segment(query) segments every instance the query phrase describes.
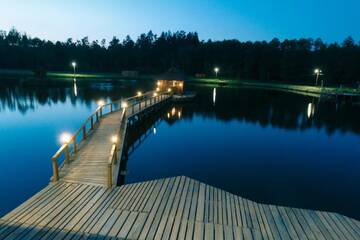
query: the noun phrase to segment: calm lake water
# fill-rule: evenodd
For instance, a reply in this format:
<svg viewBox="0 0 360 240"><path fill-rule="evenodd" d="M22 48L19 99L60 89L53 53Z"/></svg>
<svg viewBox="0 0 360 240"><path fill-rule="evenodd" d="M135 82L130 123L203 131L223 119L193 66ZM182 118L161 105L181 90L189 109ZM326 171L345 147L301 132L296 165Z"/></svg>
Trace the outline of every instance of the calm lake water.
<svg viewBox="0 0 360 240"><path fill-rule="evenodd" d="M360 157L360 105L356 102L336 102L330 99L320 99L292 93L249 88L189 85L186 87L199 93L195 102L179 105L170 105L155 114L149 119L130 128L128 142L129 157L122 170L127 173L123 181L128 183L181 175L185 175L258 202L338 212L355 218L360 219ZM94 81L90 83L78 80L75 87L71 80L46 83L22 83L15 81L0 84L0 216L5 214L48 184L52 172L50 159L60 145L58 138L59 134L64 131L74 132L96 107L96 103L100 98L109 101L132 95L139 89L151 90L153 82L128 81L124 82Z"/></svg>

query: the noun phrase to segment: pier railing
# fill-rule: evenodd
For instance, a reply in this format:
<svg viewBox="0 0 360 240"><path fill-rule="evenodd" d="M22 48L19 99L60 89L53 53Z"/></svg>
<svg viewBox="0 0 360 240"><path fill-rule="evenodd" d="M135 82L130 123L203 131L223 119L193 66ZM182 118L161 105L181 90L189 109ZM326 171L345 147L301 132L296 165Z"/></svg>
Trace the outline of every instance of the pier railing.
<svg viewBox="0 0 360 240"><path fill-rule="evenodd" d="M124 144L126 135L127 123L128 118L146 109L159 103L168 98L172 94L166 93L160 93L160 94L152 92L151 94L148 94L148 97L144 97L140 99L141 100L128 105L124 111L122 118L120 127L120 131L116 138L117 140L113 145L111 149L110 154L108 165L108 172L107 174L108 178L107 186L112 187L117 179L119 172L118 173L119 168L118 165L121 160L119 159L122 155L122 152L124 148ZM120 140L119 138L120 135Z"/></svg>
<svg viewBox="0 0 360 240"><path fill-rule="evenodd" d="M59 172L59 161L63 160L61 167L65 164L69 164L72 157L78 151L80 144L82 144L94 130L97 123L99 123L101 118L116 111L122 110L124 111L121 123L120 131L126 129L127 118L132 116L142 111L150 106L160 102L171 95L165 92L161 93L155 91L151 91L144 94L139 95L123 99L102 105L97 108L95 112L91 114L75 133L70 137L66 143L64 143L52 157L52 164L53 172L52 181L58 181L60 177ZM117 163L117 158L122 155L117 152L122 151L124 139L124 134L117 133L122 137L111 151L110 157L111 167L109 165L109 172L113 173L114 167ZM109 177L109 181L108 185L113 185L114 179Z"/></svg>

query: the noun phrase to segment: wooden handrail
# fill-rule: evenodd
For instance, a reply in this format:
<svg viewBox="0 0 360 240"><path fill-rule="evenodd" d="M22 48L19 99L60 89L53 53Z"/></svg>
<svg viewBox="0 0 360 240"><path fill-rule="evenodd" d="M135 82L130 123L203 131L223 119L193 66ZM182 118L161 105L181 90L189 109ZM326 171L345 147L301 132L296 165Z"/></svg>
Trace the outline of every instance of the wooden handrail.
<svg viewBox="0 0 360 240"><path fill-rule="evenodd" d="M113 186L113 166L114 166L116 161L117 161L117 143L113 144L111 150L108 165L108 180L107 184L109 188Z"/></svg>
<svg viewBox="0 0 360 240"><path fill-rule="evenodd" d="M135 105L139 104L139 109L136 111L139 112L148 106L147 102L150 101L149 105L155 104L163 100L165 95L167 95L170 93L161 92L157 92L156 96L153 94L157 91L151 91L139 96L135 96L119 100L99 106L85 121L80 127L71 137L69 142L62 145L56 153L52 156L53 174L52 181L59 181L59 171L58 160L61 155L65 152L65 159L64 163L70 163L70 159L72 154L76 153L78 144L76 139L82 131L82 138L81 142L87 138L88 133L94 130L94 118L96 118L96 122L102 117L114 111L114 105L116 104L120 106L117 110L123 109L124 113L122 121L127 121L126 110L132 107L133 111L130 115L134 115L135 113L134 109ZM125 109L121 107L121 102L125 102L129 105ZM105 114L103 110L107 107L109 107L109 112ZM112 159L113 163L111 165L111 169L115 163L116 165L116 159ZM145 105L143 109L140 104L143 103L145 99ZM90 128L88 132L87 126L90 121ZM72 152L70 152L70 147L71 143L73 147ZM115 150L118 151L118 145ZM112 185L112 179L111 182Z"/></svg>

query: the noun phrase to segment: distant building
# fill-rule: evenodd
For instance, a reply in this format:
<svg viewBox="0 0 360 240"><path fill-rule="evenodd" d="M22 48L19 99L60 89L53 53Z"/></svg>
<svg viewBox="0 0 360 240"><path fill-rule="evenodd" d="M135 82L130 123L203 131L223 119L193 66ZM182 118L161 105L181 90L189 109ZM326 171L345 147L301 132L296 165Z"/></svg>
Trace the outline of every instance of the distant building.
<svg viewBox="0 0 360 240"><path fill-rule="evenodd" d="M171 68L166 72L162 74L157 77L157 90L160 91L172 91L176 93L183 93L184 87L184 83L187 79L186 75L181 71L176 68Z"/></svg>
<svg viewBox="0 0 360 240"><path fill-rule="evenodd" d="M197 78L206 78L206 74L204 73L196 73L195 76Z"/></svg>
<svg viewBox="0 0 360 240"><path fill-rule="evenodd" d="M121 75L124 77L137 77L139 76L139 72L137 71L125 70L121 72Z"/></svg>

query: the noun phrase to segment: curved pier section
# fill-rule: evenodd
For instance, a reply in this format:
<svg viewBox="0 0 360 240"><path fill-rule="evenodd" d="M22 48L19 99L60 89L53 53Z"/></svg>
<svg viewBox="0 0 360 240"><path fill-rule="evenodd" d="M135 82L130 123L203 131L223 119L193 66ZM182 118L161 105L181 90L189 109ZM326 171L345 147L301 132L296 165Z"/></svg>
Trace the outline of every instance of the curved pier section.
<svg viewBox="0 0 360 240"><path fill-rule="evenodd" d="M140 114L151 111L158 105L167 101L171 98L172 94L168 93L149 92L145 94L100 106L75 133L58 151L52 158L53 166L53 174L52 181L57 181L59 180L76 183L80 183L111 187L118 182L118 173L124 140L126 136L126 132L128 120L133 118ZM59 164L62 156L63 162Z"/></svg>

